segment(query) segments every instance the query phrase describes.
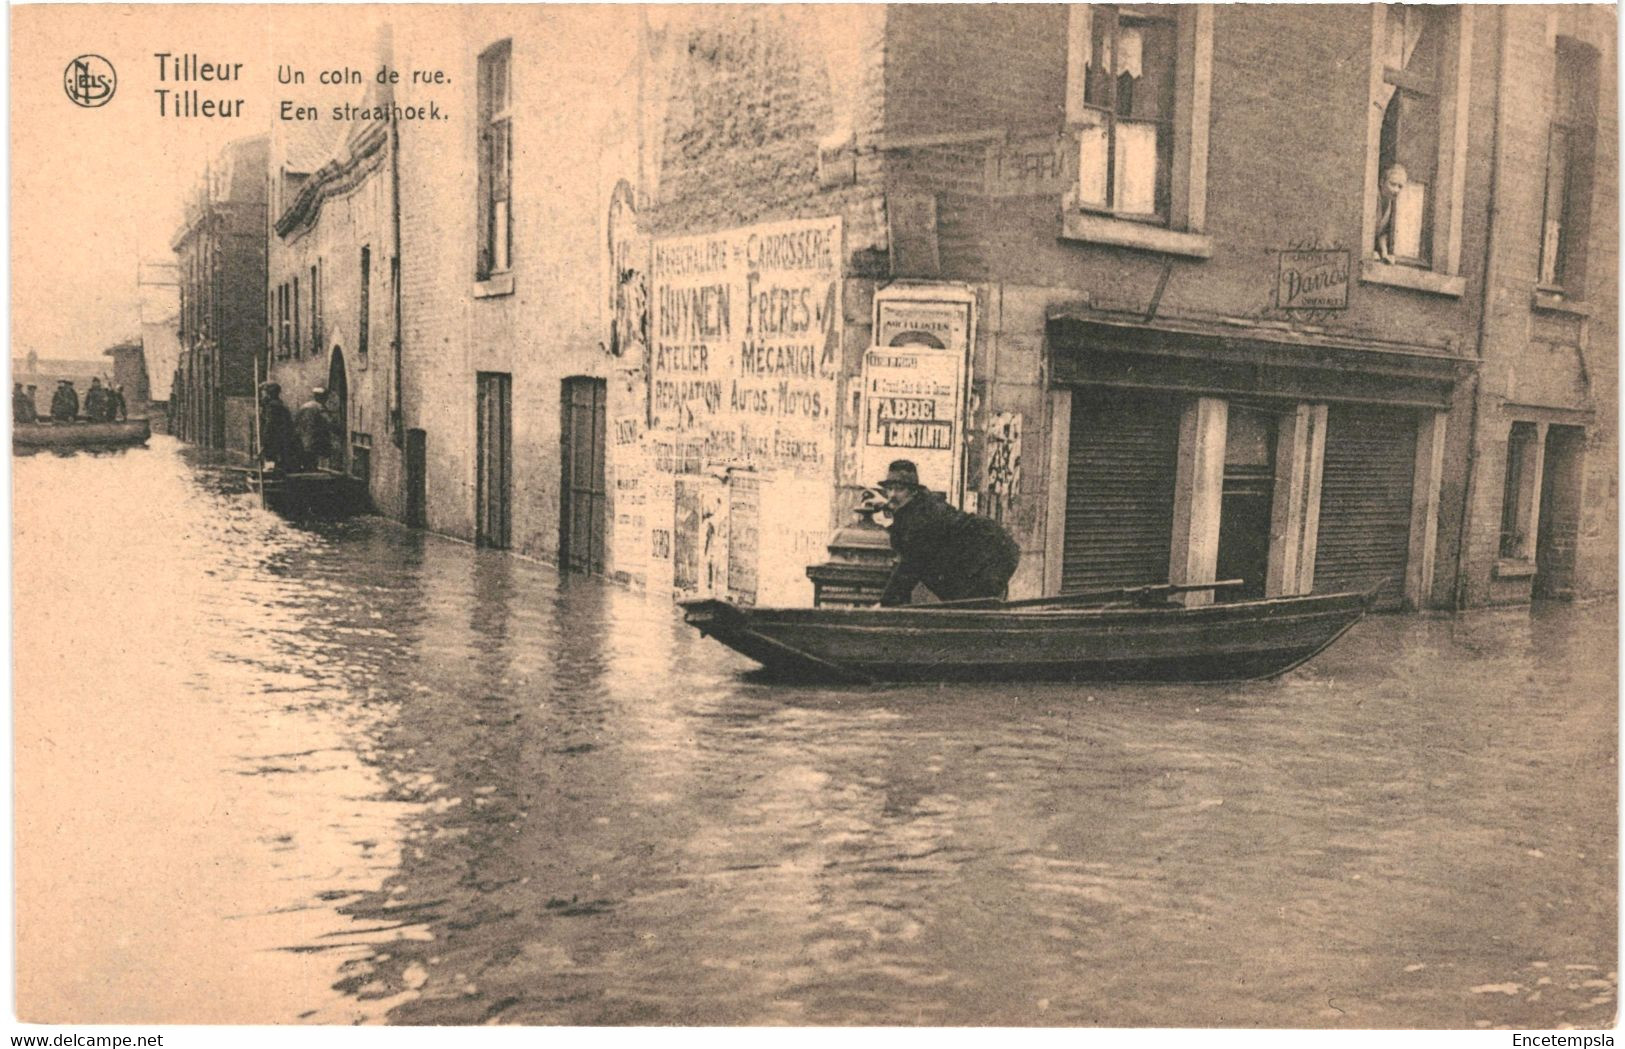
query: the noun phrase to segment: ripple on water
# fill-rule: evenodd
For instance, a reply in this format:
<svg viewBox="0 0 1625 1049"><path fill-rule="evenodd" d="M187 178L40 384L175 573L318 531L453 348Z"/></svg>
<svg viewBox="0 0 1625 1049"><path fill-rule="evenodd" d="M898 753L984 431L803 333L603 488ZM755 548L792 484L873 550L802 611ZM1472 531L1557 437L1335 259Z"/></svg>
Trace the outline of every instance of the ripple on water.
<svg viewBox="0 0 1625 1049"><path fill-rule="evenodd" d="M171 1011L204 1010L203 996L264 1017L416 1023L693 1024L1031 1024L1360 1027L1585 1026L1616 1009L1617 713L1613 606L1548 607L1454 618L1373 617L1313 663L1275 683L1217 688L1097 686L818 688L767 684L744 673L749 664L687 630L667 602L372 521L291 528L154 444L148 500L114 529L86 510L117 472L93 462L18 466L18 592L63 595L20 616L19 696L62 668L56 638L97 650L98 672L132 684L114 701L72 660L67 703L18 703L17 739L56 738L50 782L104 802L99 813L65 811L27 783L48 766L19 743L19 808L67 820L68 840L95 840L109 814L124 818L119 843L170 872L223 857L220 876L118 886L137 935L166 935L177 896L187 902L187 934L257 977L239 987L210 972L190 984L153 951L113 953ZM55 566L61 530L27 509L60 486L76 544L138 552L143 568ZM66 899L93 915L113 904L85 879L54 885L19 849L18 899ZM97 781L60 769L95 746L123 757ZM60 967L62 957L22 922L18 958ZM87 982L52 982L50 999L100 1009ZM107 618L127 624L121 645L105 644Z"/></svg>

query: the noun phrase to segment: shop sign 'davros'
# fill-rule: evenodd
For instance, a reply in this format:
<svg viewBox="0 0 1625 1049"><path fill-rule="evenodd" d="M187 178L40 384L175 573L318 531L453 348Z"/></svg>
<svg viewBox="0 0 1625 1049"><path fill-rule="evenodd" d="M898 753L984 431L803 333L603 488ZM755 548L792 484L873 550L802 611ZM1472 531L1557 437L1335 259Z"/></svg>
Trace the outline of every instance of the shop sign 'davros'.
<svg viewBox="0 0 1625 1049"><path fill-rule="evenodd" d="M1276 303L1278 309L1346 309L1348 304L1350 253L1344 250L1290 250L1280 252Z"/></svg>

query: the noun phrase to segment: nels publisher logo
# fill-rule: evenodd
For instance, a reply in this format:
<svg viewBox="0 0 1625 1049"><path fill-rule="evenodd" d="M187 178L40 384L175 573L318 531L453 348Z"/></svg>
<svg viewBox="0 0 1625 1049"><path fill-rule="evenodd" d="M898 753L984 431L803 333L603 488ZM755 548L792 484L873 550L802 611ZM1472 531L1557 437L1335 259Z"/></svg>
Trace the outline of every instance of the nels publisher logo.
<svg viewBox="0 0 1625 1049"><path fill-rule="evenodd" d="M110 100L116 88L117 78L113 67L109 61L99 55L87 54L73 59L68 65L64 73L64 88L71 101L80 106L90 108L102 106Z"/></svg>

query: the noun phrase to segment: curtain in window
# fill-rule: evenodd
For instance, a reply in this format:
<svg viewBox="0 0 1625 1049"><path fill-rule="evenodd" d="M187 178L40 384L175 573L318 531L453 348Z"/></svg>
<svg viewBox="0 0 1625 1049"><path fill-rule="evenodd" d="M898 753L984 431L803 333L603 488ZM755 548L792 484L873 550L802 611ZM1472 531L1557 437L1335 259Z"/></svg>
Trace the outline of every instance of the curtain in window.
<svg viewBox="0 0 1625 1049"><path fill-rule="evenodd" d="M1130 216L1167 216L1171 181L1175 40L1174 23L1168 19L1139 16L1115 7L1099 6L1083 12L1090 53L1084 73L1083 119L1079 129L1079 202Z"/></svg>

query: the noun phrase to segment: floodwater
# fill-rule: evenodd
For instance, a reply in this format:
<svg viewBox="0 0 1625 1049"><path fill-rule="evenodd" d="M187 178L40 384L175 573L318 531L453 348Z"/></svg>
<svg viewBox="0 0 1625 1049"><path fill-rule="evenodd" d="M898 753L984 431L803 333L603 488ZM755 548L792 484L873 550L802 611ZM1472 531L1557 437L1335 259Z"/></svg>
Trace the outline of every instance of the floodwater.
<svg viewBox="0 0 1625 1049"><path fill-rule="evenodd" d="M58 1022L653 1024L859 1024L1519 1028L1611 1026L1617 1008L1617 721L1614 604L1370 619L1313 663L1277 682L1231 687L792 688L749 680L747 661L692 633L667 602L374 520L296 527L260 509L236 476L156 437L151 448L117 455L25 458L14 462L16 855L18 1007L22 1019Z"/></svg>

